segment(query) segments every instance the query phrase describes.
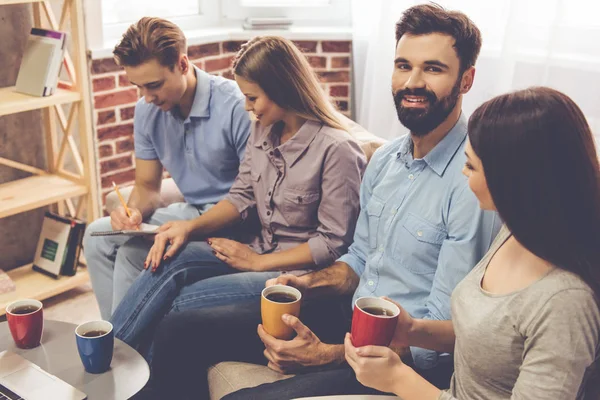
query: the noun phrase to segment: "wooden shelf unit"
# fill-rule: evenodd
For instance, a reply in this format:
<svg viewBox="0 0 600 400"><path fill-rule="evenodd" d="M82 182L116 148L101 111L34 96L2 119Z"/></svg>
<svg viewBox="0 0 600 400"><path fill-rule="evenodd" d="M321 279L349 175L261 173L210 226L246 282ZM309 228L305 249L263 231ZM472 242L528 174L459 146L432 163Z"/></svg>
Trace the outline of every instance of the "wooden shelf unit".
<svg viewBox="0 0 600 400"><path fill-rule="evenodd" d="M16 92L14 87L0 88L0 116L12 114L27 111L74 102L81 100L81 95L79 92L62 89L57 89L56 93L51 96L43 97L36 97Z"/></svg>
<svg viewBox="0 0 600 400"><path fill-rule="evenodd" d="M86 221L93 221L100 216L98 185L89 76L86 53L83 11L83 0L62 0L62 12L57 18L54 14L49 0L0 0L0 6L31 3L34 27L67 32L67 49L62 67L69 79L59 83L59 88L53 95L46 97L36 97L16 92L14 87L0 88L0 117L32 110L42 110L47 162L48 167L44 170L2 157L0 157L0 164L25 171L33 176L0 184L0 218L6 217L53 204L60 214L67 214L82 219L84 211ZM6 272L16 285L16 291L0 294L0 316L5 315L5 308L10 302L23 298L43 300L64 292L89 281L87 270L81 267L75 276L55 279L33 270L32 263ZM77 173L65 168L66 156L69 151ZM78 141L72 135L76 128ZM72 201L79 198L77 205Z"/></svg>
<svg viewBox="0 0 600 400"><path fill-rule="evenodd" d="M0 6L1 5L20 4L33 3L44 1L45 0L1 0L0 2Z"/></svg>
<svg viewBox="0 0 600 400"><path fill-rule="evenodd" d="M44 176L35 176L10 182L0 185L0 218L6 217L37 208L56 203L63 200L87 194L87 189L85 185L79 184L72 181L56 175L46 175Z"/></svg>

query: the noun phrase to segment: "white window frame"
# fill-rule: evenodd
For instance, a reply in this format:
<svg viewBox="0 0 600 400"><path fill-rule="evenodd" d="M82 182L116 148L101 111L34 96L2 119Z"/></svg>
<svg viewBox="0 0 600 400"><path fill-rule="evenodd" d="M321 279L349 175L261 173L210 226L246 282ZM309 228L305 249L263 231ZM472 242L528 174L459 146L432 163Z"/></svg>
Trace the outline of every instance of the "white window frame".
<svg viewBox="0 0 600 400"><path fill-rule="evenodd" d="M293 25L289 30L272 30L268 33L281 35L294 40L350 40L352 23L351 12L351 0L333 0L326 6L270 7L241 7L241 0L199 0L202 15L168 18L181 27L188 40L188 45L193 45L228 40L246 40L265 31L244 30L241 25L246 18L253 17L285 16L292 19ZM93 60L112 56L112 51L128 27L129 23L104 25L102 19L102 0L83 0L84 6L87 47Z"/></svg>
<svg viewBox="0 0 600 400"><path fill-rule="evenodd" d="M275 7L261 6L242 6L242 0L222 0L222 16L225 21L242 21L247 18L256 17L283 17L290 18L293 22L295 26L323 26L324 24L329 27L347 26L351 26L351 7L350 0L330 0L330 4L325 6L314 5L310 6Z"/></svg>
<svg viewBox="0 0 600 400"><path fill-rule="evenodd" d="M110 47L114 46L133 22L110 24L104 25L102 19L102 7L101 0L85 0L86 25L88 44L88 48L95 49ZM220 12L219 1L211 0L198 0L201 13L194 15L184 16L169 18L169 20L178 25L184 32L194 30L201 28L209 28L219 26L220 22Z"/></svg>

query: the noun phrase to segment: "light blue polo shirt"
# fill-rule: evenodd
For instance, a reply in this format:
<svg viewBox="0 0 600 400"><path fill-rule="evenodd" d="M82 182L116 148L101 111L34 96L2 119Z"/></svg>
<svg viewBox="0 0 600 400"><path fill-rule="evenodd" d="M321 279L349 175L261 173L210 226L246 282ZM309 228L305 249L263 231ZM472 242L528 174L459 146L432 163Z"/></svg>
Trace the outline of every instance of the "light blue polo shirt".
<svg viewBox="0 0 600 400"><path fill-rule="evenodd" d="M244 109L244 97L234 81L209 74L195 67L197 81L196 91L190 114L184 121L170 111L163 111L155 105L146 103L143 97L136 103L134 121L134 141L136 158L146 160L159 160L172 177L189 204L198 205L218 202L227 194L237 175L239 166L244 154L246 143L250 133L250 123L248 114Z"/></svg>

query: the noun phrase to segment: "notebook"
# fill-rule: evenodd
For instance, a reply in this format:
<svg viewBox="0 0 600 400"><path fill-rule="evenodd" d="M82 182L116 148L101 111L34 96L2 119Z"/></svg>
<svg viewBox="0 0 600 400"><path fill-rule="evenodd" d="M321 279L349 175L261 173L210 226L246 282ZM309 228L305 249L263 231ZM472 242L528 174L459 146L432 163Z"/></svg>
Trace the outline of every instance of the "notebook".
<svg viewBox="0 0 600 400"><path fill-rule="evenodd" d="M152 235L157 233L159 226L150 224L142 223L138 230L121 230L101 231L91 232L90 236L107 236L118 235L135 236L139 236Z"/></svg>

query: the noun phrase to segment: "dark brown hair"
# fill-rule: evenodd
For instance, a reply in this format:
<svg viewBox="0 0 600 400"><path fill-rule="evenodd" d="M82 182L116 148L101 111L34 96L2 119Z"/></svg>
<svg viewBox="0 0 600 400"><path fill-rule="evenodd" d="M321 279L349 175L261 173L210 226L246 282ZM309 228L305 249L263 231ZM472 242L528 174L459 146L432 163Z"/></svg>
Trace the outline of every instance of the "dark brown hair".
<svg viewBox="0 0 600 400"><path fill-rule="evenodd" d="M161 65L166 66L172 69L178 61L181 54L186 52L186 39L183 33L179 27L168 20L152 17L144 17L137 22L131 25L123 36L122 40L115 48L113 52L114 57L117 63L122 66L137 66L153 59L157 60Z"/></svg>
<svg viewBox="0 0 600 400"><path fill-rule="evenodd" d="M435 3L414 6L406 10L400 19L396 24L396 44L404 34L415 35L413 36L424 35L434 33L440 33L448 35L455 39L454 47L460 62L460 72L461 74L469 68L475 65L477 59L481 48L482 41L480 32L476 25L464 14L458 11L450 11Z"/></svg>
<svg viewBox="0 0 600 400"><path fill-rule="evenodd" d="M549 88L535 87L493 98L479 107L470 117L468 129L471 146L481 160L490 193L500 215L516 239L531 252L556 266L576 273L600 296L600 170L592 133L581 110L567 95Z"/></svg>
<svg viewBox="0 0 600 400"><path fill-rule="evenodd" d="M305 57L297 47L290 41L281 37L273 36L265 36L263 37L256 37L244 44L237 54L233 62L233 68L234 74L258 85L272 101L281 108L295 112L300 116L309 120L318 121L324 124L339 129L348 130L336 115L335 109L328 100L327 96L321 87L318 79Z"/></svg>

